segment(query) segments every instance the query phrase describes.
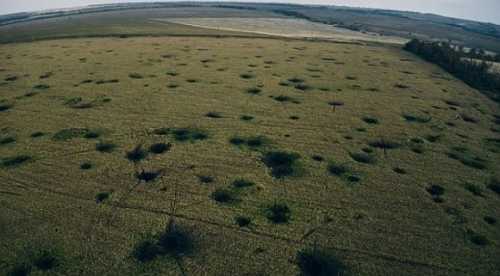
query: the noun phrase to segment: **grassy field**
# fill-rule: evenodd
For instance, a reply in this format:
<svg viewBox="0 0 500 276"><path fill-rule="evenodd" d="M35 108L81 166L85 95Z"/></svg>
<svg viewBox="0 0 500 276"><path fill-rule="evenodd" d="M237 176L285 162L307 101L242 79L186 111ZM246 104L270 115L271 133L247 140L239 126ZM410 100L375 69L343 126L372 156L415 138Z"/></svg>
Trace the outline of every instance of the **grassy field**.
<svg viewBox="0 0 500 276"><path fill-rule="evenodd" d="M33 275L137 275L292 275L306 271L296 254L314 246L330 252L351 275L493 275L500 272L500 229L497 220L500 216L500 154L498 105L438 68L393 47L261 38L174 37L139 37L131 38L90 38L54 40L0 45L0 274L31 271ZM177 248L163 234L170 219L175 219ZM188 27L172 25L175 31L185 34Z"/></svg>

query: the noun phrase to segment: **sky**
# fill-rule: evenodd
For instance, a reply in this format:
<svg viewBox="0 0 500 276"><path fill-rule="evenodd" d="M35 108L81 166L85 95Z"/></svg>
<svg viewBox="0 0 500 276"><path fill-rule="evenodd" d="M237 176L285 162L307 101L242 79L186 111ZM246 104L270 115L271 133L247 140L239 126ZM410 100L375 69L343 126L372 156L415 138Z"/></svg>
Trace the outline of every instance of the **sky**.
<svg viewBox="0 0 500 276"><path fill-rule="evenodd" d="M433 13L448 16L475 20L485 22L500 24L500 0L413 0L409 1L399 0L231 0L231 2L264 2L310 4L342 5L346 6L376 8L423 12L428 13ZM47 0L0 0L0 14L4 14L25 11L33 11L47 9L65 8L83 6L91 4L98 4L124 2L149 2L146 0ZM216 0L220 2L225 0Z"/></svg>

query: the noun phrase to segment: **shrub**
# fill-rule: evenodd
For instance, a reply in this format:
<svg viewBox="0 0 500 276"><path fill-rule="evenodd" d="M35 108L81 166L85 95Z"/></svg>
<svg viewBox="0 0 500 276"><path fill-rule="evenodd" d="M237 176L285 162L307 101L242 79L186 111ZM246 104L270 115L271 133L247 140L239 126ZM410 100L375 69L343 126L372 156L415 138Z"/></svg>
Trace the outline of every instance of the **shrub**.
<svg viewBox="0 0 500 276"><path fill-rule="evenodd" d="M88 129L84 128L71 128L67 129L64 129L54 134L52 138L53 139L57 141L64 141L76 138L83 138L89 131Z"/></svg>
<svg viewBox="0 0 500 276"><path fill-rule="evenodd" d="M244 216L238 216L234 218L236 223L239 227L246 227L250 225L251 221L252 220L248 217Z"/></svg>
<svg viewBox="0 0 500 276"><path fill-rule="evenodd" d="M407 170L397 167L393 169L393 171L399 174L404 174L408 173L405 171Z"/></svg>
<svg viewBox="0 0 500 276"><path fill-rule="evenodd" d="M160 236L158 240L159 253L163 255L168 255L173 257L178 258L191 252L194 248L193 243L193 239L188 231L181 227L173 223L173 220L171 220L167 228Z"/></svg>
<svg viewBox="0 0 500 276"><path fill-rule="evenodd" d="M207 112L209 113L205 114L206 117L213 118L222 118L221 114L217 112Z"/></svg>
<svg viewBox="0 0 500 276"><path fill-rule="evenodd" d="M151 145L149 149L149 151L155 154L161 154L166 152L170 150L172 146L170 143L156 143L152 145Z"/></svg>
<svg viewBox="0 0 500 276"><path fill-rule="evenodd" d="M395 149L399 148L400 145L398 143L388 140L381 139L379 140L375 140L368 143L369 146L375 148L383 149L386 150L391 149Z"/></svg>
<svg viewBox="0 0 500 276"><path fill-rule="evenodd" d="M296 153L291 153L279 151L274 151L270 152L267 152L262 159L265 165L271 169L271 175L276 178L281 178L295 174L297 171L298 164L297 163L300 156Z"/></svg>
<svg viewBox="0 0 500 276"><path fill-rule="evenodd" d="M303 83L304 81L305 80L295 77L288 79L289 82L294 83Z"/></svg>
<svg viewBox="0 0 500 276"><path fill-rule="evenodd" d="M32 270L32 268L31 264L23 263L22 263L14 266L7 275L10 276L26 276L30 274Z"/></svg>
<svg viewBox="0 0 500 276"><path fill-rule="evenodd" d="M241 188L253 186L256 184L254 182L243 179L239 178L241 179L237 179L232 182L232 185L237 188Z"/></svg>
<svg viewBox="0 0 500 276"><path fill-rule="evenodd" d="M290 102L294 99L293 98L288 96L280 95L281 96L277 96L273 98L275 100L279 102Z"/></svg>
<svg viewBox="0 0 500 276"><path fill-rule="evenodd" d="M255 88L250 88L246 90L247 93L256 95L257 94L261 93L261 89L254 87Z"/></svg>
<svg viewBox="0 0 500 276"><path fill-rule="evenodd" d="M298 83L300 84L296 84L294 87L299 90L304 91L309 90L312 88L308 85L303 83Z"/></svg>
<svg viewBox="0 0 500 276"><path fill-rule="evenodd" d="M0 139L0 145L3 145L12 143L16 142L16 139L13 137L7 137Z"/></svg>
<svg viewBox="0 0 500 276"><path fill-rule="evenodd" d="M328 104L331 106L336 107L345 105L344 104L344 102L338 101L330 101Z"/></svg>
<svg viewBox="0 0 500 276"><path fill-rule="evenodd" d="M240 119L244 121L249 121L254 119L254 117L252 116L247 115L243 115L239 117L241 118Z"/></svg>
<svg viewBox="0 0 500 276"><path fill-rule="evenodd" d="M469 183L468 182L465 186L465 189L472 193L473 195L478 196L483 196L483 191L481 187L477 185Z"/></svg>
<svg viewBox="0 0 500 276"><path fill-rule="evenodd" d="M89 132L85 133L83 137L87 139L95 139L100 137L100 133L99 133L95 131L87 131Z"/></svg>
<svg viewBox="0 0 500 276"><path fill-rule="evenodd" d="M320 162L324 161L324 158L322 156L318 155L313 155L311 158L315 161Z"/></svg>
<svg viewBox="0 0 500 276"><path fill-rule="evenodd" d="M170 129L170 132L175 140L181 142L185 141L189 141L193 142L199 140L203 140L208 138L208 136L204 131L196 129L182 128L173 128L175 129Z"/></svg>
<svg viewBox="0 0 500 276"><path fill-rule="evenodd" d="M267 208L266 217L271 221L274 223L278 224L285 223L289 221L291 216L291 211L287 205L283 203L275 203Z"/></svg>
<svg viewBox="0 0 500 276"><path fill-rule="evenodd" d="M405 120L409 122L423 123L427 123L431 121L432 119L432 117L425 117L414 115L408 114L404 114L402 115Z"/></svg>
<svg viewBox="0 0 500 276"><path fill-rule="evenodd" d="M240 74L240 77L243 79L250 79L254 78L254 75L247 73L242 73L244 74Z"/></svg>
<svg viewBox="0 0 500 276"><path fill-rule="evenodd" d="M493 217L489 216L485 216L484 219L484 221L490 225L495 225L497 223L497 219Z"/></svg>
<svg viewBox="0 0 500 276"><path fill-rule="evenodd" d="M142 79L143 77L141 74L137 73L130 73L129 76L130 78L135 79Z"/></svg>
<svg viewBox="0 0 500 276"><path fill-rule="evenodd" d="M54 268L59 265L59 263L58 259L54 250L49 250L43 249L38 252L37 252L35 258L34 256L33 262L34 266L43 271L46 271Z"/></svg>
<svg viewBox="0 0 500 276"><path fill-rule="evenodd" d="M17 156L4 158L1 163L1 166L4 167L8 168L12 167L16 167L31 160L32 159L30 156L26 155L19 155Z"/></svg>
<svg viewBox="0 0 500 276"><path fill-rule="evenodd" d="M34 89L43 90L50 88L50 86L45 84L40 84L36 85L33 87Z"/></svg>
<svg viewBox="0 0 500 276"><path fill-rule="evenodd" d="M12 108L13 106L9 104L0 104L0 112L6 111Z"/></svg>
<svg viewBox="0 0 500 276"><path fill-rule="evenodd" d="M468 229L467 233L471 242L476 245L481 246L485 246L489 244L490 243L488 239L484 236L473 231L469 230Z"/></svg>
<svg viewBox="0 0 500 276"><path fill-rule="evenodd" d="M341 176L344 174L348 172L348 170L344 165L340 164L338 164L331 162L328 166L328 170L330 173L331 174L337 176Z"/></svg>
<svg viewBox="0 0 500 276"><path fill-rule="evenodd" d="M214 182L214 178L211 176L199 175L201 176L198 176L199 181L204 184L212 183Z"/></svg>
<svg viewBox="0 0 500 276"><path fill-rule="evenodd" d="M112 143L104 142L98 142L100 143L96 144L96 150L103 153L109 153L113 152L116 147L116 145Z"/></svg>
<svg viewBox="0 0 500 276"><path fill-rule="evenodd" d="M37 138L41 137L45 135L45 133L41 132L35 132L30 135L32 138Z"/></svg>
<svg viewBox="0 0 500 276"><path fill-rule="evenodd" d="M238 137L234 137L230 139L229 142L234 145L238 145L236 146L244 144L246 141L242 138Z"/></svg>
<svg viewBox="0 0 500 276"><path fill-rule="evenodd" d="M500 181L499 181L495 179L491 179L489 185L488 183L488 188L494 192L498 195L500 196Z"/></svg>
<svg viewBox="0 0 500 276"><path fill-rule="evenodd" d="M480 120L476 118L466 114L462 113L461 116L461 117L465 122L474 123L478 123L479 121Z"/></svg>
<svg viewBox="0 0 500 276"><path fill-rule="evenodd" d="M308 276L332 276L343 275L346 270L345 265L340 262L335 256L334 254L329 251L321 249L313 248L308 248L302 250L298 252L296 257L296 261L303 275Z"/></svg>
<svg viewBox="0 0 500 276"><path fill-rule="evenodd" d="M219 188L212 192L211 197L214 200L220 203L229 203L234 201L235 200L234 196L232 192L226 189L220 188Z"/></svg>
<svg viewBox="0 0 500 276"><path fill-rule="evenodd" d="M153 260L160 252L160 248L157 243L157 242L151 239L147 239L147 240L142 241L136 245L134 249L132 254L134 258L138 260L140 262L147 262Z"/></svg>
<svg viewBox="0 0 500 276"><path fill-rule="evenodd" d="M110 195L110 193L108 192L101 192L96 195L96 203L100 203L108 199Z"/></svg>
<svg viewBox="0 0 500 276"><path fill-rule="evenodd" d="M378 124L379 122L379 120L378 119L373 117L368 117L366 116L362 118L363 121L368 124Z"/></svg>
<svg viewBox="0 0 500 276"><path fill-rule="evenodd" d="M137 179L141 180L139 181L149 182L153 181L158 177L161 175L161 171L146 171L142 170L140 173L136 174Z"/></svg>
<svg viewBox="0 0 500 276"><path fill-rule="evenodd" d="M371 164L375 162L374 158L370 155L365 153L350 153L351 158L356 161L360 163Z"/></svg>
<svg viewBox="0 0 500 276"><path fill-rule="evenodd" d="M92 168L92 164L89 162L85 162L80 165L80 169L84 170L88 170Z"/></svg>

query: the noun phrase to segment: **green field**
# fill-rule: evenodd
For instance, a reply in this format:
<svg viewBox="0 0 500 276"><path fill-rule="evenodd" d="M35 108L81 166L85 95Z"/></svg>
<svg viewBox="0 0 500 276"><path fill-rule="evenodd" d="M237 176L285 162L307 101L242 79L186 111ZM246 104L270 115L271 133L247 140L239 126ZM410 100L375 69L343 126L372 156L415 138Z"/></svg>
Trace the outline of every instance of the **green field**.
<svg viewBox="0 0 500 276"><path fill-rule="evenodd" d="M313 247L328 250L343 264L348 275L494 275L500 272L500 227L496 221L500 216L500 139L500 115L497 104L443 71L393 46L346 44L270 38L236 37L196 28L166 23L170 33L183 36L143 37L94 37L5 44L0 46L0 275L31 269L31 275L295 275L301 272L296 252ZM150 259L138 258L138 246L162 233L170 219L175 219L177 228L188 237L191 246L179 254L161 254ZM287 206L289 213L272 213L272 205ZM90 27L80 35L95 36Z"/></svg>

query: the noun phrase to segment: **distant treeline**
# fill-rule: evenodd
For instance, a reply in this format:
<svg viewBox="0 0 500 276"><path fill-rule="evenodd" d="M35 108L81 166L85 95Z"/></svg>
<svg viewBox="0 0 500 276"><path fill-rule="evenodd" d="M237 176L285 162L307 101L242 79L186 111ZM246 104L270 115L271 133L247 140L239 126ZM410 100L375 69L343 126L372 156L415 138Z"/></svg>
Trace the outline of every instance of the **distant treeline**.
<svg viewBox="0 0 500 276"><path fill-rule="evenodd" d="M414 39L407 43L404 47L405 50L413 53L428 61L438 65L451 74L460 79L470 86L479 90L494 100L500 103L500 75L495 73L491 72L491 64L485 61L470 57L470 52L465 51L450 44L445 42L431 42Z"/></svg>

